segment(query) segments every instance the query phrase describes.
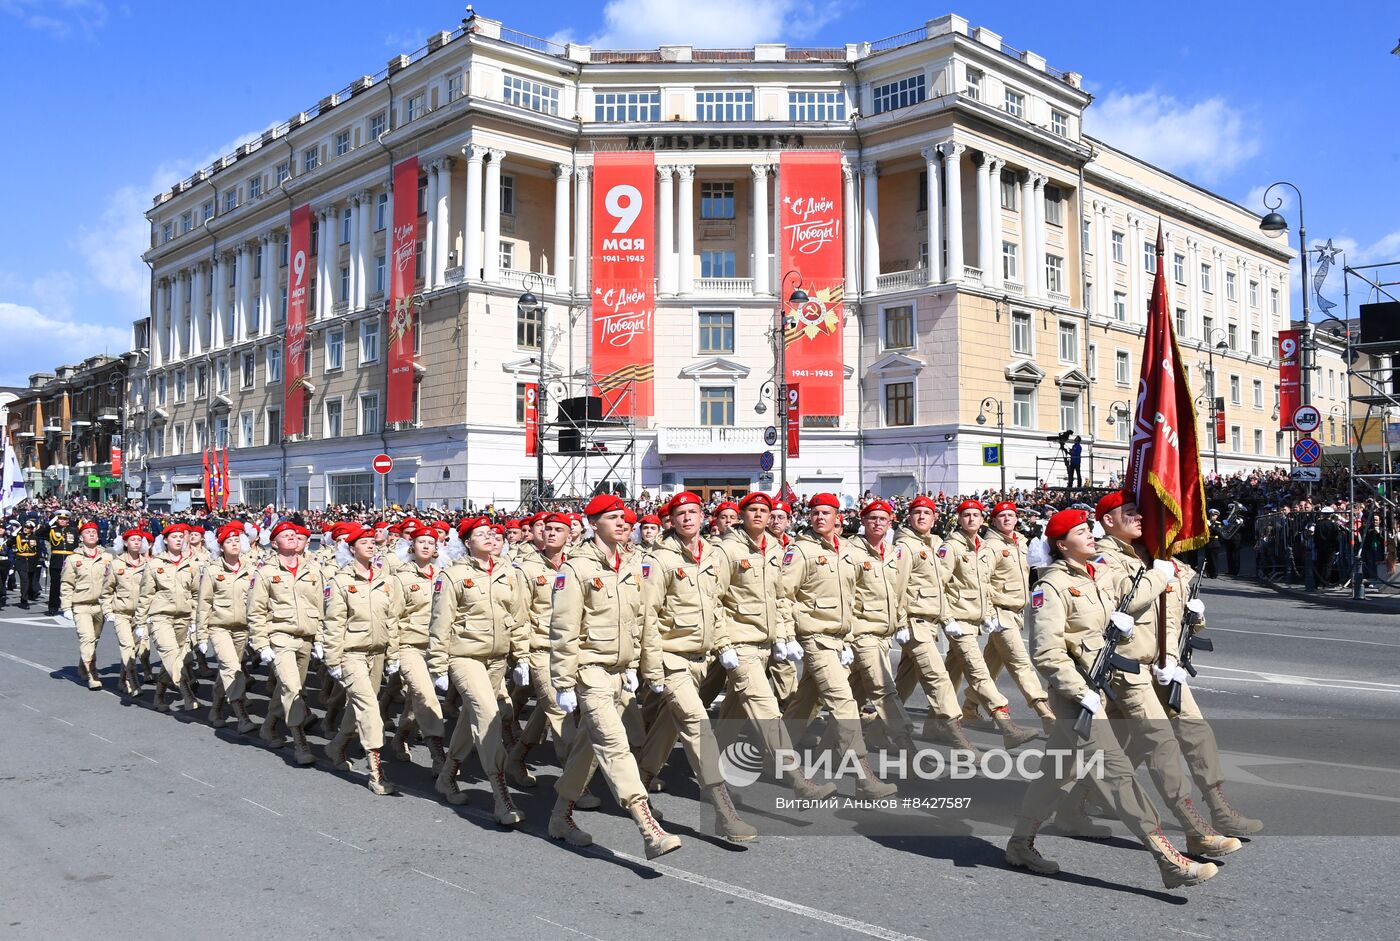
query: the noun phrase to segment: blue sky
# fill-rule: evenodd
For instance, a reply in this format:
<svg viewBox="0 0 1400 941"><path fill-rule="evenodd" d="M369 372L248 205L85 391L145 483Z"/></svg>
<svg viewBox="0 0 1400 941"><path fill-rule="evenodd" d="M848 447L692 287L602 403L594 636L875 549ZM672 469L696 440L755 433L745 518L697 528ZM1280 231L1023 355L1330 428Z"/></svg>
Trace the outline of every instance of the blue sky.
<svg viewBox="0 0 1400 941"><path fill-rule="evenodd" d="M0 151L0 172L6 180L0 239L0 384L22 384L29 373L98 352L125 350L131 321L147 309L148 275L139 255L148 237L143 214L156 192L359 75L378 71L391 55L417 49L431 32L457 26L465 5L437 0L392 4L344 0L332 3L245 0L217 9L184 3L90 0L0 0L0 61L7 63L9 141ZM1257 210L1262 187L1277 179L1293 180L1305 193L1310 242L1332 237L1354 264L1400 259L1400 134L1393 122L1400 58L1391 54L1400 26L1377 2L1230 2L1157 4L1012 2L929 5L877 0L615 0L605 3L518 2L477 4L478 12L526 32L614 48L652 47L663 41L726 48L773 40L820 46L878 39L954 11L1045 57L1053 67L1081 72L1096 100L1087 119L1090 132ZM1340 296L1340 272L1329 285Z"/></svg>

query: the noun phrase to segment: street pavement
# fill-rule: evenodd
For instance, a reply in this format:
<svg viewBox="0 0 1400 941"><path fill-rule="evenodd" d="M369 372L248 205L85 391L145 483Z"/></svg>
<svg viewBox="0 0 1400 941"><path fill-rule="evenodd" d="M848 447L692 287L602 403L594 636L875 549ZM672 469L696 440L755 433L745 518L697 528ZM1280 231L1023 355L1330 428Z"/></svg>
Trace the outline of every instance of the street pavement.
<svg viewBox="0 0 1400 941"><path fill-rule="evenodd" d="M113 692L91 693L77 680L73 629L36 611L0 610L0 938L407 937L456 936L531 939L915 938L1394 938L1400 883L1392 858L1400 845L1400 754L1395 729L1400 697L1400 619L1393 614L1335 611L1284 597L1248 582L1222 579L1202 591L1216 652L1198 655L1197 699L1219 731L1236 806L1265 819L1266 831L1223 862L1221 875L1197 889L1165 891L1148 854L1124 837L1097 842L1044 834L1037 845L1065 869L1052 879L1009 869L1003 863L1004 831L980 825L951 836L769 834L744 849L708 837L679 751L665 774L672 786L655 801L685 846L653 864L644 860L635 827L607 796L601 811L576 815L597 843L584 851L567 849L544 836L556 767L536 764L539 787L515 793L528 821L518 832L503 831L490 819L491 797L474 762L464 775L474 799L458 809L433 798L425 748L415 748L416 765L386 764L403 796L375 798L363 786L363 761L348 773L294 766L289 751L270 752L249 738L171 714L123 701ZM104 635L98 653L110 691L117 687L115 639ZM1345 805L1348 825L1330 825L1331 809ZM910 703L917 723L925 706L921 696ZM762 831L764 814L746 814ZM1012 711L1029 720L1015 695Z"/></svg>

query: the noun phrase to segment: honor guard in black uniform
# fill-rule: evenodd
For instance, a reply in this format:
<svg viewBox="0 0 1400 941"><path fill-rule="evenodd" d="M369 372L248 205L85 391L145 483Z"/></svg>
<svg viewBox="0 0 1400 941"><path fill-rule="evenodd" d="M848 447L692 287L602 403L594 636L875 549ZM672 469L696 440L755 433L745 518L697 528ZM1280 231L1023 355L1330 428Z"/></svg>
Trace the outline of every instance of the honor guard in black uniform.
<svg viewBox="0 0 1400 941"><path fill-rule="evenodd" d="M39 589L40 547L37 530L37 521L30 519L25 521L14 538L14 562L19 584L20 598L19 608L28 609L31 601L37 598Z"/></svg>
<svg viewBox="0 0 1400 941"><path fill-rule="evenodd" d="M47 615L56 617L59 612L61 575L64 565L77 548L79 540L77 527L72 523L68 510L60 510L49 522L45 530L44 535L49 555L49 583Z"/></svg>
<svg viewBox="0 0 1400 941"><path fill-rule="evenodd" d="M0 608L4 608L8 603L9 580L12 568L15 537L19 529L19 524L17 520L6 521L4 528L0 530Z"/></svg>

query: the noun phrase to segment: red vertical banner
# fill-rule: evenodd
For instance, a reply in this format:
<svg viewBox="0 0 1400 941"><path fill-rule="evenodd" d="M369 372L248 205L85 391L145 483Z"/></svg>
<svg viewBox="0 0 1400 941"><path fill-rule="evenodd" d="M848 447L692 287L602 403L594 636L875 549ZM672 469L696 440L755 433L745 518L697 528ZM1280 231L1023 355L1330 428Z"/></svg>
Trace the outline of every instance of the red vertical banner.
<svg viewBox="0 0 1400 941"><path fill-rule="evenodd" d="M843 182L839 152L784 152L780 158L781 201L779 218L780 260L784 274L780 288L786 316L786 382L802 386L806 414L836 416L843 414L844 394L843 322L844 274ZM808 302L795 308L787 301L799 285L809 298Z"/></svg>
<svg viewBox="0 0 1400 941"><path fill-rule="evenodd" d="M787 457L792 458L800 457L800 426L801 406L798 385L793 384L786 387L787 406L786 425L786 437Z"/></svg>
<svg viewBox="0 0 1400 941"><path fill-rule="evenodd" d="M120 477L122 474L123 463L122 440L120 435L113 435L110 447L110 472L113 477ZM125 499L125 493L122 498Z"/></svg>
<svg viewBox="0 0 1400 941"><path fill-rule="evenodd" d="M538 387L536 383L527 383L524 390L525 444L525 454L532 457L537 455L538 447Z"/></svg>
<svg viewBox="0 0 1400 941"><path fill-rule="evenodd" d="M1289 330L1279 332L1278 338L1280 363L1279 414L1281 429L1286 431L1296 430L1293 423L1293 414L1302 403L1300 383L1301 375L1301 331Z"/></svg>
<svg viewBox="0 0 1400 941"><path fill-rule="evenodd" d="M230 485L228 463L228 450L226 446L223 450L222 479L222 489L220 509L228 508Z"/></svg>
<svg viewBox="0 0 1400 941"><path fill-rule="evenodd" d="M654 356L656 177L654 153L597 152L593 168L592 245L592 353L594 382L608 410L637 417L650 417L654 410Z"/></svg>
<svg viewBox="0 0 1400 941"><path fill-rule="evenodd" d="M284 350L284 380L285 398L283 412L283 434L288 435L304 435L304 404L306 394L306 326L310 281L309 263L311 210L309 205L303 205L292 210L289 243L289 273Z"/></svg>
<svg viewBox="0 0 1400 941"><path fill-rule="evenodd" d="M388 423L413 421L414 383L414 334L417 316L413 301L416 276L416 247L417 243L419 162L416 156L395 164L392 177L392 212L389 323L387 398L384 420Z"/></svg>
<svg viewBox="0 0 1400 941"><path fill-rule="evenodd" d="M1215 421L1214 433L1216 442L1222 444L1226 442L1226 419L1224 397L1216 397L1214 401Z"/></svg>
<svg viewBox="0 0 1400 941"><path fill-rule="evenodd" d="M203 465L203 476L202 487L204 498L206 508L213 508L213 482L211 477L209 449L207 447L202 451Z"/></svg>

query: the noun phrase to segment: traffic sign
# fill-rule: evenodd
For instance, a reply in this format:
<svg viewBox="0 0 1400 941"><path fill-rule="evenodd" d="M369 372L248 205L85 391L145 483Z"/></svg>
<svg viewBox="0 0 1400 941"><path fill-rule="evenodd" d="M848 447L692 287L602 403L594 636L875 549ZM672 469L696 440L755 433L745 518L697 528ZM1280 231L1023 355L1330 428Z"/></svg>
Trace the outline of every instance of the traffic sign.
<svg viewBox="0 0 1400 941"><path fill-rule="evenodd" d="M1320 427L1321 417L1319 410L1311 405L1301 405L1293 412L1292 423L1295 430L1305 434L1313 432Z"/></svg>
<svg viewBox="0 0 1400 941"><path fill-rule="evenodd" d="M769 447L776 446L778 439L778 429L774 426L770 425L765 428L763 437L765 445Z"/></svg>
<svg viewBox="0 0 1400 941"><path fill-rule="evenodd" d="M764 472L760 474L758 479L760 487L766 488L771 486L774 481L774 475L770 472Z"/></svg>
<svg viewBox="0 0 1400 941"><path fill-rule="evenodd" d="M771 470L774 464L774 456L772 451L763 451L760 457L760 466L761 470L766 472Z"/></svg>
<svg viewBox="0 0 1400 941"><path fill-rule="evenodd" d="M982 466L1002 466L1003 460L1001 451L1001 447L998 443L997 445L982 445Z"/></svg>
<svg viewBox="0 0 1400 941"><path fill-rule="evenodd" d="M372 469L377 473L381 475L386 475L393 469L393 460L388 454L380 453L373 458L372 465Z"/></svg>
<svg viewBox="0 0 1400 941"><path fill-rule="evenodd" d="M1291 479L1296 481L1309 482L1321 482L1321 468L1315 467L1297 467L1292 469L1291 474Z"/></svg>
<svg viewBox="0 0 1400 941"><path fill-rule="evenodd" d="M1321 449L1318 441L1308 436L1303 436L1294 444L1293 451L1294 460L1300 465L1307 467L1317 464L1321 457Z"/></svg>

